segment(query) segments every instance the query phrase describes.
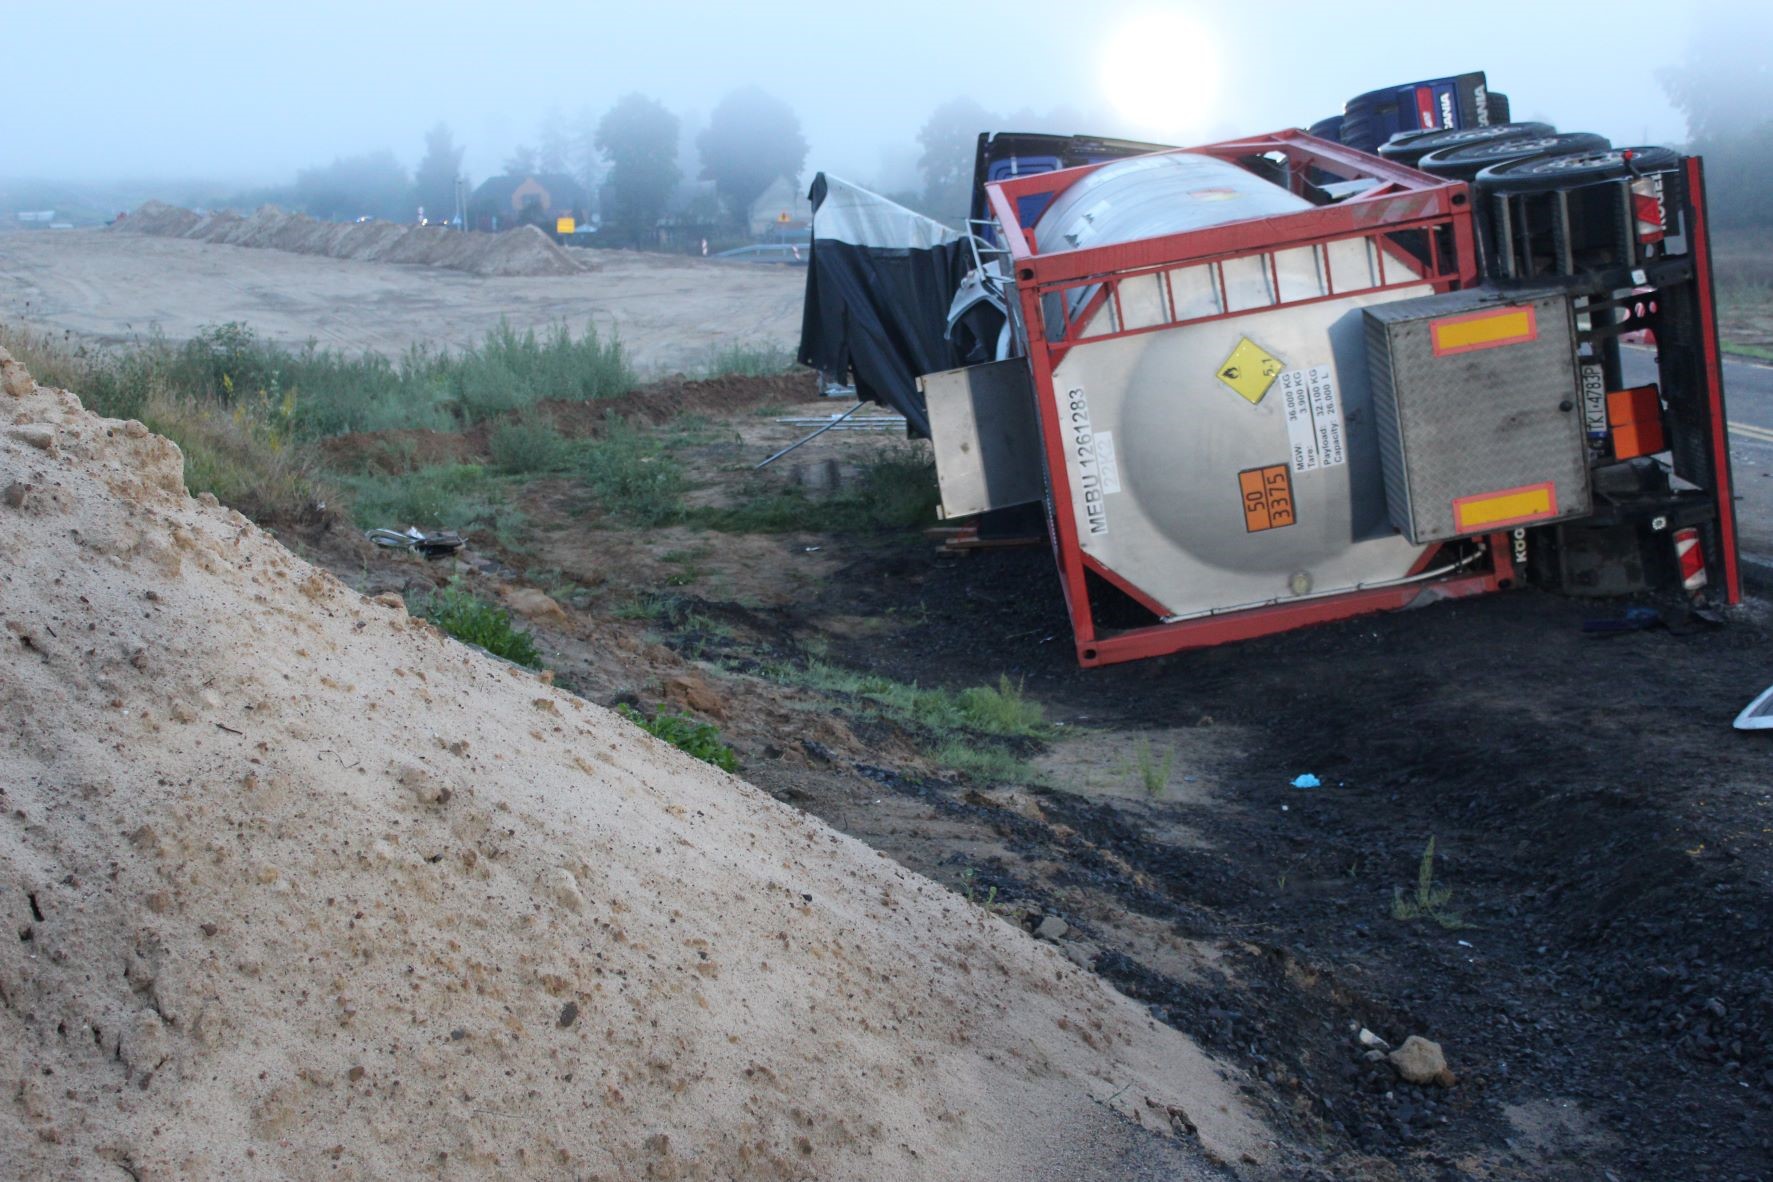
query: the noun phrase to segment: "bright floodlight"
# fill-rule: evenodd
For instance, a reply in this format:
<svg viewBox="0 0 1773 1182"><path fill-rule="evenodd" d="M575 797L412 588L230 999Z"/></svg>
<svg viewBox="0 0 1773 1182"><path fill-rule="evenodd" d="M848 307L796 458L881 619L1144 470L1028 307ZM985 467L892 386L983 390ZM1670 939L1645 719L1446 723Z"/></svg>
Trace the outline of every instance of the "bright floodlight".
<svg viewBox="0 0 1773 1182"><path fill-rule="evenodd" d="M1210 126L1221 75L1220 50L1215 37L1198 18L1184 9L1155 9L1128 15L1107 37L1101 49L1100 72L1102 87L1118 115L1137 130L1175 137L1182 133L1197 134Z"/></svg>

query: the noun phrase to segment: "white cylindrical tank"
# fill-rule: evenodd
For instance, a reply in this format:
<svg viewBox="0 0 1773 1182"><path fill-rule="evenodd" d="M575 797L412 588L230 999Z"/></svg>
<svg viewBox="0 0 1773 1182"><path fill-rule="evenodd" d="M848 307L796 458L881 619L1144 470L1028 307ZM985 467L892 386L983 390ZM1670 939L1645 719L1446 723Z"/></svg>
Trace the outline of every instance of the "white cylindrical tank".
<svg viewBox="0 0 1773 1182"><path fill-rule="evenodd" d="M1236 165L1213 157L1183 151L1127 158L1104 165L1062 192L1038 219L1035 229L1039 249L1045 254L1059 250L1101 246L1203 228L1249 218L1278 215L1311 208L1310 203Z"/></svg>

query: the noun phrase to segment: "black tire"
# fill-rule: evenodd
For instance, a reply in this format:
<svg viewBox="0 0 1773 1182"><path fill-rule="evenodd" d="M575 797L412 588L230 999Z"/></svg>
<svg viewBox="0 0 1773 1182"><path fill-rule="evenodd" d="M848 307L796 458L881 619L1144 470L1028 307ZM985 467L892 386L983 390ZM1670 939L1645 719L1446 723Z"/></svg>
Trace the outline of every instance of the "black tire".
<svg viewBox="0 0 1773 1182"><path fill-rule="evenodd" d="M1401 133L1380 149L1380 154L1401 163L1417 167L1420 160L1434 152L1500 140L1549 137L1556 134L1551 125L1530 122L1518 124L1493 124L1476 127Z"/></svg>
<svg viewBox="0 0 1773 1182"><path fill-rule="evenodd" d="M1666 171L1679 167L1679 153L1663 147L1638 147L1614 149L1610 147L1570 154L1536 156L1493 164L1477 174L1475 182L1487 192L1503 194L1550 192L1647 173Z"/></svg>
<svg viewBox="0 0 1773 1182"><path fill-rule="evenodd" d="M1492 92L1488 96L1488 102L1489 124L1494 125L1510 123L1510 104L1507 94Z"/></svg>
<svg viewBox="0 0 1773 1182"><path fill-rule="evenodd" d="M1340 114L1317 121L1307 129L1309 135L1335 143L1342 143L1341 134L1344 117Z"/></svg>
<svg viewBox="0 0 1773 1182"><path fill-rule="evenodd" d="M1443 148L1429 153L1417 161L1416 167L1437 176L1470 181L1486 168L1506 162L1532 157L1560 157L1608 150L1611 146L1607 138L1590 133L1565 133L1560 134L1512 137L1505 136Z"/></svg>

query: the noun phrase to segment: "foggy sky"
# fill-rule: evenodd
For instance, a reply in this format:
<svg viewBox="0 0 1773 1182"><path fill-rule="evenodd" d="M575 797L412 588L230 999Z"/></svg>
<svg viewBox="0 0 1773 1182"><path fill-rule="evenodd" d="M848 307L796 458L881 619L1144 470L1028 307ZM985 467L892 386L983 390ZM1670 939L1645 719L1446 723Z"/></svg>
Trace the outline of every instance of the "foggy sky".
<svg viewBox="0 0 1773 1182"><path fill-rule="evenodd" d="M1514 115L1607 134L1618 143L1681 142L1685 128L1654 71L1684 59L1693 34L1725 19L1717 9L1628 0L1599 6L1540 2L1293 3L1265 0L1163 5L1127 0L1029 0L1008 4L939 0L712 3L411 3L395 0L253 2L0 0L0 38L12 76L0 106L0 178L208 178L242 185L287 182L298 168L388 146L409 169L419 161L424 131L440 120L452 127L474 180L494 173L514 143L531 142L548 107L605 109L627 91L645 91L682 115L703 116L731 89L755 81L797 109L811 147L807 164L868 183L909 184L916 132L937 103L965 93L997 112L1062 108L1103 113L1102 125L1072 130L1184 141L1305 124L1336 111L1357 90L1478 68L1513 99ZM1219 79L1213 95L1191 112L1152 112L1141 127L1107 98L1101 45L1140 13L1179 8L1199 21L1206 43L1166 47L1175 70L1188 72L1209 56ZM1724 36L1769 47L1770 20L1745 3L1735 18L1755 25Z"/></svg>

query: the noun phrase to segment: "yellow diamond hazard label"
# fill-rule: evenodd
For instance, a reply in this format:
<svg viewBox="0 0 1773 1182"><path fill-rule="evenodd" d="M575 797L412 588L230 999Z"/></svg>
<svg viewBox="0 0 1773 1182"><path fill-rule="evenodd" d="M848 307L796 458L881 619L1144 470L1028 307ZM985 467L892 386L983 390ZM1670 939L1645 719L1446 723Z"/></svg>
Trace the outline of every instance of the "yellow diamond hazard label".
<svg viewBox="0 0 1773 1182"><path fill-rule="evenodd" d="M1282 371L1283 363L1246 337L1241 339L1230 355L1218 369L1217 377L1234 391L1253 405L1260 402Z"/></svg>

